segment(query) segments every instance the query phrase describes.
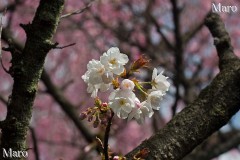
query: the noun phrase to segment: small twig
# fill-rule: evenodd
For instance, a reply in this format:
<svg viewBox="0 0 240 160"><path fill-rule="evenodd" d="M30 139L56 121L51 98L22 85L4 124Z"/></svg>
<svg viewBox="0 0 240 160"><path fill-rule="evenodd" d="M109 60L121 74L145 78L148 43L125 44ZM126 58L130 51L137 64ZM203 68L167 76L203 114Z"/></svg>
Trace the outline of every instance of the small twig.
<svg viewBox="0 0 240 160"><path fill-rule="evenodd" d="M55 49L62 49L75 45L77 43L71 43L71 44L64 46L57 46L53 48Z"/></svg>
<svg viewBox="0 0 240 160"><path fill-rule="evenodd" d="M108 141L109 137L110 129L112 123L113 115L114 117L114 113L111 109L111 116L108 121L108 123L106 127L104 138L104 150L105 160L109 160L108 149Z"/></svg>
<svg viewBox="0 0 240 160"><path fill-rule="evenodd" d="M1 38L2 34L3 22L2 21L4 14L5 16L6 10L5 8L5 12L4 10L3 15L0 15L0 62L3 69L6 73L10 73L9 72L4 66L2 62L2 49L1 40L2 36Z"/></svg>
<svg viewBox="0 0 240 160"><path fill-rule="evenodd" d="M37 141L36 134L34 128L30 127L29 128L31 132L32 139L33 143L33 150L35 155L35 159L37 160L41 159L39 157L39 153Z"/></svg>
<svg viewBox="0 0 240 160"><path fill-rule="evenodd" d="M175 116L177 111L178 101L180 100L179 89L180 88L176 88L177 91L175 91L179 94L175 94L175 100L173 105L172 106L172 116L174 117Z"/></svg>
<svg viewBox="0 0 240 160"><path fill-rule="evenodd" d="M72 84L74 81L72 78L71 80L67 81L63 86L62 85L60 89L63 91L67 88L68 88L68 86Z"/></svg>
<svg viewBox="0 0 240 160"><path fill-rule="evenodd" d="M74 11L70 13L68 13L64 15L63 15L59 18L63 19L61 18L66 18L70 16L82 13L86 10L91 6L93 1L91 1L91 2L87 4L84 8Z"/></svg>
<svg viewBox="0 0 240 160"><path fill-rule="evenodd" d="M157 31L162 37L164 41L167 45L169 48L173 50L174 48L174 47L168 39L161 30L161 27L153 16L151 14L151 17L150 17L152 21L155 26Z"/></svg>
<svg viewBox="0 0 240 160"><path fill-rule="evenodd" d="M10 12L14 12L18 6L22 5L24 2L24 0L16 0L13 2L8 4L8 5L1 8L0 7L0 12L2 12L6 10L8 10Z"/></svg>
<svg viewBox="0 0 240 160"><path fill-rule="evenodd" d="M5 100L0 94L0 102L1 100L3 104L7 105L7 100Z"/></svg>
<svg viewBox="0 0 240 160"><path fill-rule="evenodd" d="M10 72L6 69L4 65L3 64L1 56L0 58L0 63L3 69L6 73L10 74Z"/></svg>
<svg viewBox="0 0 240 160"><path fill-rule="evenodd" d="M1 39L2 32L3 24L2 19L6 12L6 8L2 15L0 15L0 60L2 56L2 52Z"/></svg>
<svg viewBox="0 0 240 160"><path fill-rule="evenodd" d="M104 146L101 140L99 139L101 138L96 137L96 140L99 147L100 145L99 149L100 148L102 152L104 150Z"/></svg>
<svg viewBox="0 0 240 160"><path fill-rule="evenodd" d="M3 121L0 121L0 128L3 128L4 123L5 123L4 119Z"/></svg>

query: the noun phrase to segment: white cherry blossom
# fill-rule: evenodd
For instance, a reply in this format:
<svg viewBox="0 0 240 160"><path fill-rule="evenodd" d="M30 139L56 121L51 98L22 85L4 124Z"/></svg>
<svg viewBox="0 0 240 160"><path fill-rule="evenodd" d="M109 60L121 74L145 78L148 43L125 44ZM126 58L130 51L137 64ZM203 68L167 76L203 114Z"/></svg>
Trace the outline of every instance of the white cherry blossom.
<svg viewBox="0 0 240 160"><path fill-rule="evenodd" d="M100 62L100 61L95 60L91 60L87 65L87 69L88 69L86 73L82 76L82 78L84 81L84 82L93 84L97 84L102 82L102 78L101 77L104 72L105 72L105 68L104 67Z"/></svg>
<svg viewBox="0 0 240 160"><path fill-rule="evenodd" d="M127 55L120 53L119 49L117 47L113 47L111 48L100 57L100 62L104 65L106 69L113 72L114 74L119 75L124 72L124 66L129 60Z"/></svg>
<svg viewBox="0 0 240 160"><path fill-rule="evenodd" d="M87 93L91 93L91 97L95 97L93 98L97 97L97 93L99 88L95 85L89 84L88 83L87 92Z"/></svg>
<svg viewBox="0 0 240 160"><path fill-rule="evenodd" d="M102 81L105 83L111 83L113 79L113 73L111 72L106 71L102 76Z"/></svg>
<svg viewBox="0 0 240 160"><path fill-rule="evenodd" d="M111 73L106 72L104 65L101 64L100 61L95 60L92 60L88 63L87 68L88 69L87 71L82 77L83 81L88 84L87 92L89 93L93 93L91 95L91 97L97 97L97 93L99 89L103 92L108 90L110 87L111 80L113 79L113 74Z"/></svg>
<svg viewBox="0 0 240 160"><path fill-rule="evenodd" d="M120 50L116 47L112 47L100 57L100 60L91 60L87 65L87 69L86 73L81 77L87 85L87 92L91 93L91 97L97 97L98 91L104 92L110 89L113 83L115 90L112 91L109 96L109 101L108 105L112 110L119 118L131 120L131 119L135 119L139 124L143 123L146 117L150 118L154 113L152 109L159 110L161 101L162 101L163 97L169 89L170 84L167 80L168 77L164 76L162 71L159 75L155 67L152 74L152 82L151 80L152 89L148 90L148 92L143 88L144 86L135 87L148 96L141 102L137 97L134 92L135 84L132 80L128 79L122 79L121 74L125 71L124 65L129 61L128 56L120 52ZM118 79L120 81L120 87ZM147 84L150 82L146 82ZM141 83L138 84L141 85Z"/></svg>
<svg viewBox="0 0 240 160"><path fill-rule="evenodd" d="M134 118L139 124L143 124L146 117L151 118L154 113L151 107L147 101L142 101L144 102L140 103L139 99L136 98L135 101L135 107L131 112L128 117L128 121L129 121Z"/></svg>
<svg viewBox="0 0 240 160"><path fill-rule="evenodd" d="M109 99L109 105L110 107L113 111L119 118L125 119L129 116L128 115L132 110L135 106L135 102L134 101L136 97L134 93L132 91L126 90L117 89L110 94Z"/></svg>
<svg viewBox="0 0 240 160"><path fill-rule="evenodd" d="M124 79L121 83L121 89L126 90L132 91L133 90L135 86L134 82L128 79Z"/></svg>
<svg viewBox="0 0 240 160"><path fill-rule="evenodd" d="M158 69L154 68L152 76L152 81L153 89L161 90L161 91L165 92L169 90L170 84L167 80L168 77L167 77L163 75L163 70L158 76L157 74L157 70Z"/></svg>
<svg viewBox="0 0 240 160"><path fill-rule="evenodd" d="M153 109L158 110L159 110L161 101L162 101L164 95L162 91L160 90L150 90L150 92L147 98L147 101Z"/></svg>

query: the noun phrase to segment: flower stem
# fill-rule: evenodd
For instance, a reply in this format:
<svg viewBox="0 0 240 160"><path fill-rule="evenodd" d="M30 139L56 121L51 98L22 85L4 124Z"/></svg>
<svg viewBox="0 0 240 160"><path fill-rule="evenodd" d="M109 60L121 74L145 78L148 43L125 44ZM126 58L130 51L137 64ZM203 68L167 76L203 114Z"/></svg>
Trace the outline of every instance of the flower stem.
<svg viewBox="0 0 240 160"><path fill-rule="evenodd" d="M152 82L137 82L140 84L150 84L151 86Z"/></svg>
<svg viewBox="0 0 240 160"><path fill-rule="evenodd" d="M148 95L143 89L141 85L137 83L135 83L136 88L140 91L146 96Z"/></svg>
<svg viewBox="0 0 240 160"><path fill-rule="evenodd" d="M109 137L110 129L112 123L113 115L114 117L114 113L111 109L111 115L109 119L108 118L108 123L106 127L104 139L104 150L105 160L109 160L108 149L108 141Z"/></svg>

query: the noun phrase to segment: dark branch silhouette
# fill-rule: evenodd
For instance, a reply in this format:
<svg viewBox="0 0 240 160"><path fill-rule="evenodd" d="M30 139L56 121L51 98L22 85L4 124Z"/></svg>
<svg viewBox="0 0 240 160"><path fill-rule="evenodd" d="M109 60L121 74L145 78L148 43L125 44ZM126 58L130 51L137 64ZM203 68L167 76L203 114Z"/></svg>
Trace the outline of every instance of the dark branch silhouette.
<svg viewBox="0 0 240 160"><path fill-rule="evenodd" d="M210 85L203 89L197 99L173 118L166 126L136 148L125 156L130 160L138 151L144 148L148 148L152 151L148 155L147 160L159 159L164 160L179 160L189 153L198 145L209 136L228 122L233 115L239 110L240 106L240 84L240 60L233 54L229 36L225 29L224 25L219 16L219 15L210 12L206 19L206 24L213 35L214 39L218 39L218 43L215 42L218 52L221 71L214 79Z"/></svg>

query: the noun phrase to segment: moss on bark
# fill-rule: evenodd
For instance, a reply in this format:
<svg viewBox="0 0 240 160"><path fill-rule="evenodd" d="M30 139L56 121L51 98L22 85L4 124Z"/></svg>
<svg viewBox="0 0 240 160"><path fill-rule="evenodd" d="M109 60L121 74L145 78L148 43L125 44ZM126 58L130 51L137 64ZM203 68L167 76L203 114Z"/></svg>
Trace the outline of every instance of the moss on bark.
<svg viewBox="0 0 240 160"><path fill-rule="evenodd" d="M36 94L39 80L41 76L46 55L53 45L51 40L57 28L64 3L64 0L52 1L45 0L41 0L32 23L33 24L21 25L25 31L27 35L27 39L22 53L12 53L12 66L10 72L14 80L13 88L11 96L9 97L8 106L8 110L6 119L2 128L1 149L5 148L3 149L9 150L10 148L15 151L24 151L27 149L26 142L26 138L30 120L32 115L32 108L33 104ZM18 160L24 158L16 157L4 158L5 159ZM1 152L1 159L3 159L3 154L2 149Z"/></svg>

